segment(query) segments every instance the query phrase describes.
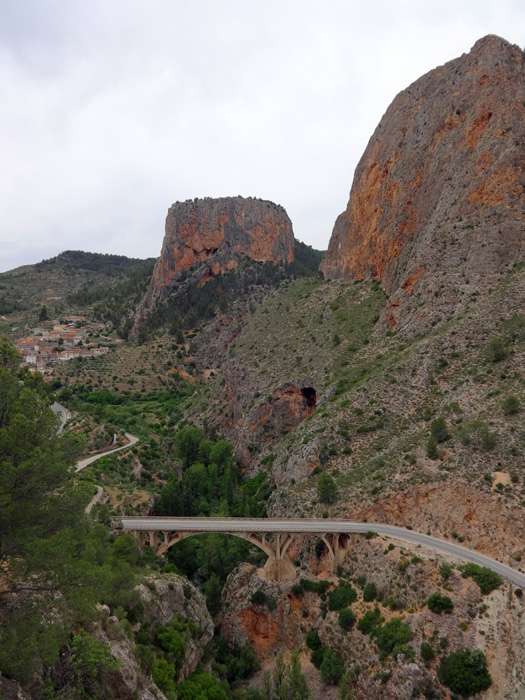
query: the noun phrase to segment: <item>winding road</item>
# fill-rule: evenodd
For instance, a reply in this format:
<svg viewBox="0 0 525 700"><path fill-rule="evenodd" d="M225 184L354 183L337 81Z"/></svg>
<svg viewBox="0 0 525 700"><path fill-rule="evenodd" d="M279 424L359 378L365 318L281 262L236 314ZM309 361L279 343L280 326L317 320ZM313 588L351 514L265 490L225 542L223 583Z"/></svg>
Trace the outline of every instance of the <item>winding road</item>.
<svg viewBox="0 0 525 700"><path fill-rule="evenodd" d="M71 413L63 406L56 402L50 406L50 407L54 414L58 416L60 420L60 425L57 432L60 434L63 430L65 424L67 420L71 417Z"/></svg>
<svg viewBox="0 0 525 700"><path fill-rule="evenodd" d="M362 523L345 520L313 519L283 519L211 518L121 517L123 529L127 531L168 531L224 532L230 533L251 531L261 533L269 533L284 532L296 534L355 533L376 532L381 535L416 544L489 568L506 580L519 587L525 589L525 574L484 555L454 543L400 527L379 523ZM131 447L139 441L139 437L124 433L129 442L125 445L91 456L77 463L76 472L80 471L102 457ZM60 433L71 414L65 408L56 402L51 407L54 413L60 417L61 423L59 429ZM103 488L97 485L97 492L86 508L87 513L97 503L103 492Z"/></svg>
<svg viewBox="0 0 525 700"><path fill-rule="evenodd" d="M272 533L283 532L299 534L354 533L376 532L382 535L413 543L489 568L514 585L525 589L525 574L477 552L468 549L460 545L399 527L376 523L362 523L344 520L314 519L279 519L263 518L259 519L239 518L197 518L153 517L121 517L124 531L161 531L169 532L182 531L235 533L251 531L259 533Z"/></svg>
<svg viewBox="0 0 525 700"><path fill-rule="evenodd" d="M96 454L78 462L76 466L76 471L78 472L84 469L91 464L100 458L131 447L136 444L139 440L139 438L128 433L124 433L129 442L125 445Z"/></svg>

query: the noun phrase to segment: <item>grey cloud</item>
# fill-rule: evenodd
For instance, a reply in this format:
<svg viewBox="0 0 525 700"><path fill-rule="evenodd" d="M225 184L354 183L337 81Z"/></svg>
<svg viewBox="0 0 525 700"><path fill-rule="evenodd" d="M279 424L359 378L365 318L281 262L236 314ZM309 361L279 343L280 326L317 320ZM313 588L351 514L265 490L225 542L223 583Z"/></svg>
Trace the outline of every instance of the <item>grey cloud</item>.
<svg viewBox="0 0 525 700"><path fill-rule="evenodd" d="M171 202L197 196L251 195L271 199L287 207L299 239L325 249L336 217L346 205L354 168L373 130L396 93L429 69L468 50L475 40L490 31L517 42L516 27L524 26L524 12L519 4L444 0L439 6L408 0L399 3L296 0L249 3L239 0L168 1L102 0L4 0L0 9L0 151L3 155L0 179L0 270L39 260L67 248L155 257L160 251L165 213Z"/></svg>

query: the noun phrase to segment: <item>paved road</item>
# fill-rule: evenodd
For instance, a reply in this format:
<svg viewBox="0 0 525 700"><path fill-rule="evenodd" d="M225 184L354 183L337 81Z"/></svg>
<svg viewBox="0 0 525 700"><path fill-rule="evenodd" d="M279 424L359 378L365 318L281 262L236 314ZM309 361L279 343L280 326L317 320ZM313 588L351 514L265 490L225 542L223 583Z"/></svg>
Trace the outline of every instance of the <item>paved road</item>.
<svg viewBox="0 0 525 700"><path fill-rule="evenodd" d="M99 485L96 485L96 492L95 494L88 505L86 506L85 511L88 515L89 514L94 506L98 503L102 496L104 492L103 488Z"/></svg>
<svg viewBox="0 0 525 700"><path fill-rule="evenodd" d="M57 432L60 433L63 431L64 426L66 422L71 416L70 412L63 406L56 402L49 407L55 414L59 416L61 422Z"/></svg>
<svg viewBox="0 0 525 700"><path fill-rule="evenodd" d="M91 464L102 457L106 456L115 452L126 449L131 447L139 441L139 438L128 433L124 433L129 442L126 445L103 452L92 456L78 462L76 466L76 471L78 472L84 469Z"/></svg>
<svg viewBox="0 0 525 700"><path fill-rule="evenodd" d="M120 519L125 530L189 531L194 530L200 532L223 532L228 533L252 531L257 532L287 532L300 534L351 533L363 533L369 531L427 547L491 569L518 587L525 588L525 574L460 545L399 527L383 524L354 522L345 520L285 519L209 518L124 517Z"/></svg>

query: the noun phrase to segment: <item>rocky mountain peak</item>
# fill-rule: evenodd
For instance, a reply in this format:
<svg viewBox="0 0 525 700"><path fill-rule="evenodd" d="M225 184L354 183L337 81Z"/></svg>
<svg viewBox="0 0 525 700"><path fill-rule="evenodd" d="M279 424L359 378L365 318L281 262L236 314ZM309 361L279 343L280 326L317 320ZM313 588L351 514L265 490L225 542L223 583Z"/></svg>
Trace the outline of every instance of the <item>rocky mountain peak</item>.
<svg viewBox="0 0 525 700"><path fill-rule="evenodd" d="M474 291L491 286L504 270L523 257L525 206L525 56L519 47L491 34L477 41L470 52L425 74L395 98L376 129L356 169L347 209L337 219L321 270L327 278L346 282L371 277L379 278L392 301L383 315L381 325L416 332L453 314Z"/></svg>
<svg viewBox="0 0 525 700"><path fill-rule="evenodd" d="M149 287L137 314L135 328L139 326L144 317L169 295L190 269L198 268L198 283L203 284L214 276L236 268L243 259L248 258L259 262L290 263L294 258L294 238L292 224L284 208L270 201L239 196L235 197L193 199L173 204L167 212L164 240L160 256L157 261Z"/></svg>

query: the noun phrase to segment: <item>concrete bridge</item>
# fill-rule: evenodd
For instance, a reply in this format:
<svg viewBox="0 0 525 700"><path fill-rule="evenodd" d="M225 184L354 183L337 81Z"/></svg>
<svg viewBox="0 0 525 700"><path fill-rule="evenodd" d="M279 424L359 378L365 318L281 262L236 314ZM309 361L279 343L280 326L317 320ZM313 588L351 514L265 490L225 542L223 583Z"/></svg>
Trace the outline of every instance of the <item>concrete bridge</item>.
<svg viewBox="0 0 525 700"><path fill-rule="evenodd" d="M142 544L151 546L158 556L162 556L175 544L185 538L198 534L209 532L228 534L247 540L267 554L268 559L264 567L265 576L274 580L293 580L296 576L295 566L286 552L296 535L315 534L327 545L330 569L334 572L343 559L344 553L357 534L346 532L335 532L326 527L327 520L294 520L233 518L151 517L124 518L120 519L124 530L132 532ZM272 539L267 539L267 535L273 535Z"/></svg>
<svg viewBox="0 0 525 700"><path fill-rule="evenodd" d="M294 579L296 575L295 566L286 552L295 536L307 534L317 536L327 545L330 566L333 571L342 563L346 550L355 539L368 531L421 545L491 569L515 585L525 589L525 574L519 571L460 545L400 527L376 523L362 523L345 520L313 519L239 518L136 517L121 517L122 529L134 533L142 545L150 545L160 557L164 555L170 547L187 537L206 532L224 533L246 539L269 555L264 570L267 577L278 581Z"/></svg>

